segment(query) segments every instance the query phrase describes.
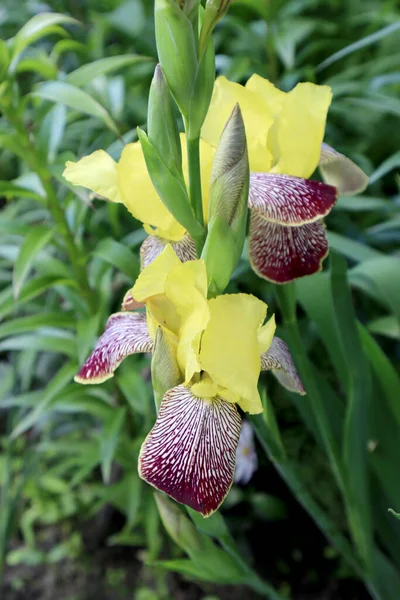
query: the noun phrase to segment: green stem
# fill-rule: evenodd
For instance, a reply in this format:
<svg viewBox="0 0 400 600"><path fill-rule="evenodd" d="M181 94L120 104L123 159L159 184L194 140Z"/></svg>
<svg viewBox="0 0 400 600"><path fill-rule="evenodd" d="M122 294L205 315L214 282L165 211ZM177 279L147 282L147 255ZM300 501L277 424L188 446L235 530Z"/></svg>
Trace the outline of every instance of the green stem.
<svg viewBox="0 0 400 600"><path fill-rule="evenodd" d="M22 139L26 149L26 155L25 159L30 168L37 174L42 184L46 194L47 204L48 209L63 239L64 244L68 257L81 290L87 302L90 311L94 313L96 305L96 299L94 293L89 284L85 263L85 259L81 251L76 244L74 237L70 229L64 212L60 204L52 183L52 177L47 168L46 163L42 162L40 156L37 152L32 143L22 121L19 117L17 110L15 115L7 114L5 116L18 132Z"/></svg>
<svg viewBox="0 0 400 600"><path fill-rule="evenodd" d="M203 227L204 223L202 200L201 177L200 164L200 138L198 137L191 139L187 136L187 151L188 161L189 183L189 190L190 202L197 220Z"/></svg>

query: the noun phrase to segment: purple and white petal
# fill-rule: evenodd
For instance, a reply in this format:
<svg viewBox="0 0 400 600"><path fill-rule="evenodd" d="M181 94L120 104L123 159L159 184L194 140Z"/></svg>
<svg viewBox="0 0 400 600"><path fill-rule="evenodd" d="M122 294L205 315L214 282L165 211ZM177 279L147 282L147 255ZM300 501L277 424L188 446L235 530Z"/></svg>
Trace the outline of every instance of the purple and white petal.
<svg viewBox="0 0 400 600"><path fill-rule="evenodd" d="M286 283L301 277L312 274L321 270L323 259L328 255L328 243L323 222L319 221L296 227L289 227L270 222L262 217L255 211L251 211L250 220L249 243L249 255L251 266L258 276L276 283Z"/></svg>
<svg viewBox="0 0 400 600"><path fill-rule="evenodd" d="M258 467L258 460L255 448L253 430L251 426L247 421L243 421L238 445L236 453L236 467L234 477L234 482L237 484L247 485Z"/></svg>
<svg viewBox="0 0 400 600"><path fill-rule="evenodd" d="M234 476L236 450L240 434L241 419L235 405L218 397L205 399L194 396L190 390L183 385L179 385L171 390L164 396L156 422L142 446L139 458L139 474L143 479L156 488L164 492L180 503L185 504L207 517L217 510L229 492Z"/></svg>
<svg viewBox="0 0 400 600"><path fill-rule="evenodd" d="M166 246L170 243L179 259L183 262L197 259L197 254L195 244L192 238L186 233L181 240L174 242L170 242L170 241L157 236L151 235L146 238L142 244L140 250L140 255L141 269L143 269L155 260L162 252Z"/></svg>
<svg viewBox="0 0 400 600"><path fill-rule="evenodd" d="M127 356L134 353L151 352L153 348L153 342L149 335L146 320L146 315L143 313L124 313L122 312L111 315L107 322L105 330L103 334L99 339L95 348L79 372L75 377L76 382L84 384L94 384L101 383L112 377L115 370Z"/></svg>
<svg viewBox="0 0 400 600"><path fill-rule="evenodd" d="M290 391L305 395L305 391L302 383L299 377L288 347L284 341L278 337L274 336L272 343L268 351L261 355L261 370L271 370L281 384Z"/></svg>
<svg viewBox="0 0 400 600"><path fill-rule="evenodd" d="M321 182L281 174L267 173L250 173L249 208L255 210L267 220L279 224L296 226L316 221L327 215L333 207L337 198L336 188Z"/></svg>
<svg viewBox="0 0 400 600"><path fill-rule="evenodd" d="M369 182L368 176L364 173L360 167L344 155L338 152L333 148L322 142L321 149L321 153L319 162L319 166L323 179L329 184L335 186L340 194L355 195L365 190Z"/></svg>

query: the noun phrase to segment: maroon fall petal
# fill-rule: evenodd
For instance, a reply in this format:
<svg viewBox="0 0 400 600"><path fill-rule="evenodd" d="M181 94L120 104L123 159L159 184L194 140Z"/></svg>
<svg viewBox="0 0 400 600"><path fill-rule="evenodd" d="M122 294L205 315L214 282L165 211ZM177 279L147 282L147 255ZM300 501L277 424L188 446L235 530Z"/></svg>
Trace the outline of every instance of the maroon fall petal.
<svg viewBox="0 0 400 600"><path fill-rule="evenodd" d="M257 212L269 221L283 225L300 225L316 221L327 215L333 207L337 198L336 188L321 182L286 175L270 173L251 173L250 178L249 201L249 207Z"/></svg>
<svg viewBox="0 0 400 600"><path fill-rule="evenodd" d="M183 262L190 260L194 260L197 258L197 254L195 244L192 238L186 233L183 238L176 242L171 242L168 240L155 236L151 235L145 239L141 246L140 255L141 269L143 269L155 260L162 252L166 246L166 245L170 243L179 259Z"/></svg>
<svg viewBox="0 0 400 600"><path fill-rule="evenodd" d="M290 391L298 393L303 396L306 393L299 377L290 353L290 351L286 343L278 337L274 336L272 343L268 351L261 355L261 370L271 370L281 384Z"/></svg>
<svg viewBox="0 0 400 600"><path fill-rule="evenodd" d="M95 384L100 383L112 377L115 370L125 357L134 353L147 352L151 352L153 348L153 342L149 335L146 320L146 314L124 312L112 314L107 322L105 330L103 334L99 339L95 348L75 378L75 382L86 384Z"/></svg>
<svg viewBox="0 0 400 600"><path fill-rule="evenodd" d="M328 243L323 222L319 221L296 227L284 226L268 221L253 210L250 219L249 246L249 256L252 268L259 276L276 283L286 283L300 277L312 274L321 270L323 260L328 252Z"/></svg>
<svg viewBox="0 0 400 600"><path fill-rule="evenodd" d="M180 385L171 390L165 395L155 424L142 446L139 458L139 473L142 478L157 489L166 493L180 503L185 504L207 517L217 510L225 498L231 486L234 474L236 450L241 430L241 419L235 405L218 397L207 399L195 397L187 387Z"/></svg>

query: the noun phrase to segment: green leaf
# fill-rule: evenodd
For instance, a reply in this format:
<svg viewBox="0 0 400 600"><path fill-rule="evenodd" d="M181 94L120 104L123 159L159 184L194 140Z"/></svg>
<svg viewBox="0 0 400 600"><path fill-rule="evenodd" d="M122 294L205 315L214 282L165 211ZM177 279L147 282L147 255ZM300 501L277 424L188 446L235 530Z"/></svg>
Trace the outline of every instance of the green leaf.
<svg viewBox="0 0 400 600"><path fill-rule="evenodd" d="M369 359L375 375L380 382L394 417L397 421L400 428L400 405L399 401L400 395L400 378L396 370L386 355L374 339L369 333L366 328L359 324L358 325L364 350Z"/></svg>
<svg viewBox="0 0 400 600"><path fill-rule="evenodd" d="M381 252L366 245L358 242L354 240L331 231L327 231L327 236L331 249L339 253L353 261L361 262L384 256Z"/></svg>
<svg viewBox="0 0 400 600"><path fill-rule="evenodd" d="M393 509L389 508L388 511L390 513L398 519L400 520L400 514L395 512Z"/></svg>
<svg viewBox="0 0 400 600"><path fill-rule="evenodd" d="M332 295L335 312L336 322L347 367L347 404L343 443L343 462L346 474L345 481L345 492L350 526L355 543L368 572L370 572L372 565L372 559L373 529L371 519L371 503L368 486L367 445L368 438L367 421L367 409L370 392L370 378L358 332L356 319L350 289L348 284L346 262L344 258L334 254L331 258L331 277Z"/></svg>
<svg viewBox="0 0 400 600"><path fill-rule="evenodd" d="M23 50L28 45L48 34L48 29L53 27L56 25L68 25L66 24L80 25L79 21L73 18L63 14L47 12L49 13L42 13L34 16L21 28L14 38L13 53L13 58Z"/></svg>
<svg viewBox="0 0 400 600"><path fill-rule="evenodd" d="M75 319L73 313L61 312L52 312L47 312L34 314L13 319L0 324L0 339L5 337L27 332L32 332L41 327L66 327L74 329L75 327Z"/></svg>
<svg viewBox="0 0 400 600"><path fill-rule="evenodd" d="M364 291L379 302L383 304L400 320L400 289L399 266L399 258L390 256L383 256L360 264L350 270L350 283Z"/></svg>
<svg viewBox="0 0 400 600"><path fill-rule="evenodd" d="M400 167L400 151L398 151L388 158L374 171L370 177L370 184L372 184L379 180L392 170Z"/></svg>
<svg viewBox="0 0 400 600"><path fill-rule="evenodd" d="M35 200L39 202L43 202L43 199L40 195L33 191L24 187L16 185L11 182L4 181L0 181L0 195L9 198L30 198ZM6 223L4 219L1 224Z"/></svg>
<svg viewBox="0 0 400 600"><path fill-rule="evenodd" d="M69 73L66 78L67 83L80 87L85 85L92 81L96 77L113 72L127 66L147 63L150 65L154 63L154 59L138 55L132 54L130 55L125 55L113 56L100 59L84 65Z"/></svg>
<svg viewBox="0 0 400 600"><path fill-rule="evenodd" d="M373 320L369 321L367 325L369 330L373 333L381 335L396 340L400 340L400 325L398 320L396 317L388 315L389 316L380 317Z"/></svg>
<svg viewBox="0 0 400 600"><path fill-rule="evenodd" d="M35 226L27 235L21 247L16 260L13 272L13 285L14 297L17 299L28 276L33 263L38 254L50 241L54 233L54 229L50 229L46 226Z"/></svg>
<svg viewBox="0 0 400 600"><path fill-rule="evenodd" d="M319 72L346 56L375 43L400 29L400 20L399 20L361 39L354 43L348 45L321 62L316 68L316 72Z"/></svg>
<svg viewBox="0 0 400 600"><path fill-rule="evenodd" d="M75 361L69 361L58 371L46 388L41 394L41 401L35 406L34 410L29 413L19 422L11 434L12 438L18 437L37 423L48 408L50 404L72 379L77 371L77 365Z"/></svg>
<svg viewBox="0 0 400 600"><path fill-rule="evenodd" d="M118 129L107 110L86 92L68 83L60 81L51 81L40 85L31 95L45 100L49 100L56 103L61 103L75 110L101 119L104 123L114 134L119 135Z"/></svg>
<svg viewBox="0 0 400 600"><path fill-rule="evenodd" d="M129 280L133 283L139 275L140 269L140 265L137 256L133 253L124 245L110 238L102 239L94 251L95 254L114 267L126 275Z"/></svg>
<svg viewBox="0 0 400 600"><path fill-rule="evenodd" d="M101 447L100 451L101 457L101 466L103 479L106 484L108 484L110 480L111 470L112 463L122 427L123 427L126 415L126 407L115 409L112 420L104 427L101 437Z"/></svg>

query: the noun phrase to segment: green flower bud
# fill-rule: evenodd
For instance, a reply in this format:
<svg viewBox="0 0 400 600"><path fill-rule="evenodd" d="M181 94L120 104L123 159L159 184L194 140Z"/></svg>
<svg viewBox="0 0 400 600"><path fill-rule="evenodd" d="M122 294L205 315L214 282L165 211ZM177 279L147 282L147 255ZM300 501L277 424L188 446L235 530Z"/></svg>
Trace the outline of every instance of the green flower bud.
<svg viewBox="0 0 400 600"><path fill-rule="evenodd" d="M154 495L162 522L166 530L170 536L176 543L180 547L190 556L196 553L200 553L208 550L210 546L209 542L206 537L199 532L187 516L182 511L179 507L164 494L156 493Z"/></svg>
<svg viewBox="0 0 400 600"><path fill-rule="evenodd" d="M188 127L187 134L189 138L194 139L199 137L202 126L209 108L213 91L215 78L215 57L213 41L210 37L204 51L199 56L199 64L194 83L194 86L189 108ZM204 8L199 11L201 23L204 17Z"/></svg>
<svg viewBox="0 0 400 600"><path fill-rule="evenodd" d="M204 51L212 32L218 22L226 13L233 0L207 0L205 8L205 13L200 35L200 43L199 45L200 49L199 56Z"/></svg>
<svg viewBox="0 0 400 600"><path fill-rule="evenodd" d="M178 364L176 358L176 353L171 343L163 332L160 326L156 334L151 366L152 384L157 411L166 392L181 383L181 376Z"/></svg>
<svg viewBox="0 0 400 600"><path fill-rule="evenodd" d="M172 94L183 116L187 119L189 112L189 106L198 66L197 53L197 35L188 17L175 0L155 0L155 20L157 49L160 63Z"/></svg>
<svg viewBox="0 0 400 600"><path fill-rule="evenodd" d="M152 144L156 147L160 155L164 158L166 166L173 172L182 176L182 157L179 133L172 103L172 99L161 67L157 64L150 89L148 109L148 138Z"/></svg>
<svg viewBox="0 0 400 600"><path fill-rule="evenodd" d="M157 149L150 141L144 131L138 128L138 135L142 148L148 172L155 188L161 200L178 222L185 228L195 241L203 238L204 230L195 217L191 206L189 200L185 183L183 177L179 174L173 173L166 164Z"/></svg>
<svg viewBox="0 0 400 600"><path fill-rule="evenodd" d="M206 262L212 293L222 293L229 281L231 275L239 260L243 247L246 233L248 192L249 188L249 166L245 130L240 108L236 105L221 136L214 158L211 175L209 205L209 220L208 233L202 256Z"/></svg>
<svg viewBox="0 0 400 600"><path fill-rule="evenodd" d="M187 16L192 23L196 32L197 29L198 13L200 2L200 0L178 0L182 10Z"/></svg>

